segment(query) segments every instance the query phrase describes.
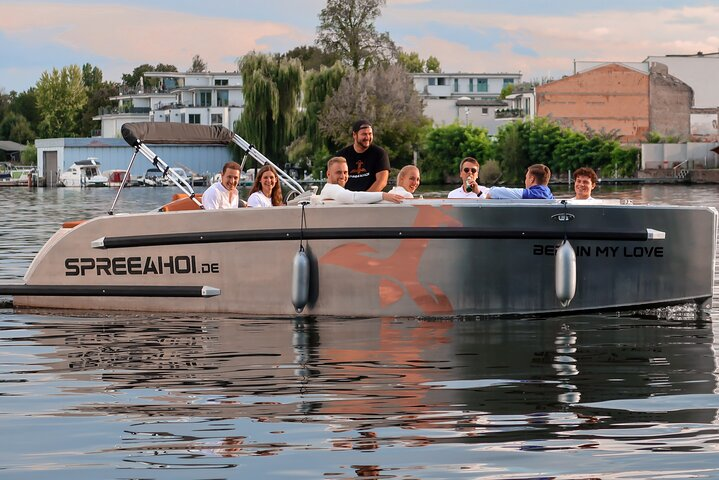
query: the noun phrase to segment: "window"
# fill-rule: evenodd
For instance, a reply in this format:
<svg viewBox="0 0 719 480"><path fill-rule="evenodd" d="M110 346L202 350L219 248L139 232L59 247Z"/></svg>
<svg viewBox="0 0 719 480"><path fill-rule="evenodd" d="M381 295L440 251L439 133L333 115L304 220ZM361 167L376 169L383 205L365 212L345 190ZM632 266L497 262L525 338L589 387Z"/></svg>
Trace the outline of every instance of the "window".
<svg viewBox="0 0 719 480"><path fill-rule="evenodd" d="M514 79L510 78L504 78L503 81L503 86L512 85L514 84Z"/></svg>
<svg viewBox="0 0 719 480"><path fill-rule="evenodd" d="M229 91L227 90L218 90L217 93L217 106L228 106L229 104Z"/></svg>
<svg viewBox="0 0 719 480"><path fill-rule="evenodd" d="M221 114L211 114L211 124L214 125L222 125L223 123L223 115Z"/></svg>
<svg viewBox="0 0 719 480"><path fill-rule="evenodd" d="M474 79L470 78L469 81L469 92L473 92L474 90Z"/></svg>
<svg viewBox="0 0 719 480"><path fill-rule="evenodd" d="M200 114L188 114L188 123L193 124L199 124L201 123Z"/></svg>
<svg viewBox="0 0 719 480"><path fill-rule="evenodd" d="M458 92L459 90L459 84L458 79L455 78L453 84L454 82L453 90L454 92Z"/></svg>
<svg viewBox="0 0 719 480"><path fill-rule="evenodd" d="M446 79L442 77L437 79L437 85L440 86L445 86L446 84Z"/></svg>
<svg viewBox="0 0 719 480"><path fill-rule="evenodd" d="M486 107L482 107L481 111L482 115L488 115L488 108Z"/></svg>
<svg viewBox="0 0 719 480"><path fill-rule="evenodd" d="M199 106L203 107L207 107L211 106L212 92L210 91L202 91L198 92L198 101L195 103Z"/></svg>
<svg viewBox="0 0 719 480"><path fill-rule="evenodd" d="M227 86L228 84L228 79L215 79L214 84L216 86Z"/></svg>
<svg viewBox="0 0 719 480"><path fill-rule="evenodd" d="M428 84L429 86L433 86L436 85L436 78L432 77L428 78Z"/></svg>
<svg viewBox="0 0 719 480"><path fill-rule="evenodd" d="M487 79L482 78L478 78L477 81L477 92L487 92L488 90L488 83Z"/></svg>

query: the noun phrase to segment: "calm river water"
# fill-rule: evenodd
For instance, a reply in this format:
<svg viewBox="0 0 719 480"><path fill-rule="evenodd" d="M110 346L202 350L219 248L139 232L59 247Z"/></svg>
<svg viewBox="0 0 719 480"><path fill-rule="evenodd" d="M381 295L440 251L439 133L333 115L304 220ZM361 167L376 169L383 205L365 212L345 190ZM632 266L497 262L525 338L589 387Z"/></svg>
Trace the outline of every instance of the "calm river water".
<svg viewBox="0 0 719 480"><path fill-rule="evenodd" d="M200 479L259 478L336 479L365 478L398 479L578 479L719 478L719 295L715 295L715 307L708 319L685 309L617 315L593 315L543 319L429 321L412 318L296 319L129 314L68 316L14 312L6 302L0 312L0 479ZM0 191L0 281L19 282L33 256L62 221L85 218L108 211L115 189L45 189L5 188ZM719 205L718 186L637 186L621 188L603 187L597 196L665 203ZM165 202L173 189L133 188L124 192L118 211L143 211Z"/></svg>

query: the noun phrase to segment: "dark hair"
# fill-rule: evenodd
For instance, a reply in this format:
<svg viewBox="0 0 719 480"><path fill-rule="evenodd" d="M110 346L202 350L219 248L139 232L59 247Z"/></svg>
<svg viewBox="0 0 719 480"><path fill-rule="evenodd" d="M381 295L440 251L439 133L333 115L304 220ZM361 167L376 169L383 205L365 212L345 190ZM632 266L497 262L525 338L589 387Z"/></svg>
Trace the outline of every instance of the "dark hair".
<svg viewBox="0 0 719 480"><path fill-rule="evenodd" d="M542 164L533 164L528 169L528 173L535 177L537 183L541 185L548 185L551 177L551 173L550 169L546 166Z"/></svg>
<svg viewBox="0 0 719 480"><path fill-rule="evenodd" d="M581 176L589 177L593 185L597 185L598 178L595 172L592 168L588 167L580 167L573 172L573 177L575 178Z"/></svg>
<svg viewBox="0 0 719 480"><path fill-rule="evenodd" d="M352 127L352 131L353 133L357 133L359 131L364 128L370 127L371 129L372 125L368 120L360 119L353 123Z"/></svg>
<svg viewBox="0 0 719 480"><path fill-rule="evenodd" d="M270 171L275 177L277 181L271 192L271 200L273 206L278 206L283 204L282 196L282 192L280 184L279 177L276 172L274 168L270 165L266 165L259 169L257 173L250 191L249 195L258 191L261 191L261 184L260 184L262 177L265 172Z"/></svg>
<svg viewBox="0 0 719 480"><path fill-rule="evenodd" d="M241 170L241 166L237 163L233 161L229 161L223 165L222 172L223 176L227 169L237 170L239 171Z"/></svg>

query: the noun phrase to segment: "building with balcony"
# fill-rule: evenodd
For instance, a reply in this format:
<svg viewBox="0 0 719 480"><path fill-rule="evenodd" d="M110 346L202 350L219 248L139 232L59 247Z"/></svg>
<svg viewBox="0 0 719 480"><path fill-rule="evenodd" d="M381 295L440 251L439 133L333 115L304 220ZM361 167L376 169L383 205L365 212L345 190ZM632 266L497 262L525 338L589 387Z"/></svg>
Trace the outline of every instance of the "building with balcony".
<svg viewBox="0 0 719 480"><path fill-rule="evenodd" d="M100 136L107 138L119 137L122 124L137 122L166 122L189 123L208 125L219 125L232 129L235 121L240 118L244 107L241 73L235 72L203 72L199 73L163 72L146 72L139 88L125 92L110 99L118 102L117 107L102 111L93 119L101 122ZM146 89L143 85L152 83L158 85Z"/></svg>
<svg viewBox="0 0 719 480"><path fill-rule="evenodd" d="M509 120L505 118L497 118L495 112L507 108L507 104L499 99L502 90L505 86L519 83L521 79L521 73L416 73L412 75L415 87L423 101L425 108L424 113L438 126L450 124L456 122L463 124L486 128L490 135L496 134L498 127Z"/></svg>

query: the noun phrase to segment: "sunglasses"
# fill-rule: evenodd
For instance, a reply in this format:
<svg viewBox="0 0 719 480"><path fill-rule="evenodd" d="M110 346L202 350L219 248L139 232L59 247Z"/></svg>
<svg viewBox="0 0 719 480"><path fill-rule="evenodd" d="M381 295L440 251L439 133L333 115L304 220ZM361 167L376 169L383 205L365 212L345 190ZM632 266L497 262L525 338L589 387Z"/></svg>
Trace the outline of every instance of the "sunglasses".
<svg viewBox="0 0 719 480"><path fill-rule="evenodd" d="M463 169L464 173L477 173L478 170L475 168L466 168L466 167Z"/></svg>

